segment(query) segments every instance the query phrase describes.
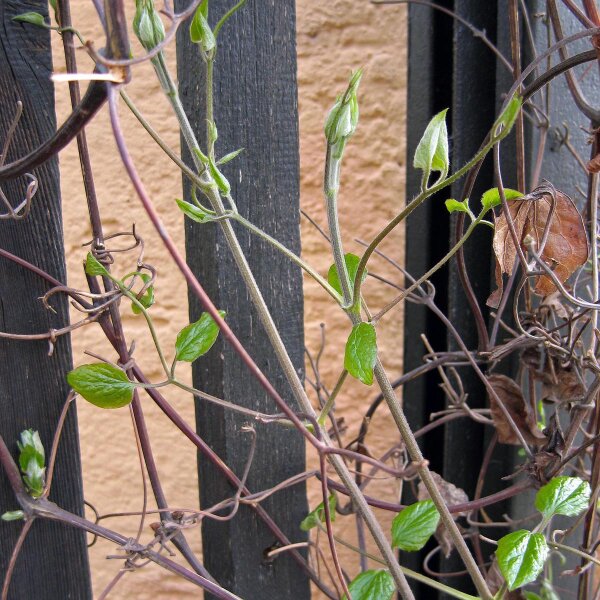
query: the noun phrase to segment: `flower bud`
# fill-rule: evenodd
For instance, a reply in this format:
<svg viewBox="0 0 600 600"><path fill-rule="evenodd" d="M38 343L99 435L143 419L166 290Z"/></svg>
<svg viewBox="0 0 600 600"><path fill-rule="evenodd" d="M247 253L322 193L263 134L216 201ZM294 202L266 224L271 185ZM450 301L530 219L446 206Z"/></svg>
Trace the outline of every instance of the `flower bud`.
<svg viewBox="0 0 600 600"><path fill-rule="evenodd" d="M358 123L359 115L358 102L356 94L362 75L362 69L358 69L352 76L348 87L343 96L337 98L336 102L328 115L325 126L325 135L329 144L334 145L349 138L355 131Z"/></svg>
<svg viewBox="0 0 600 600"><path fill-rule="evenodd" d="M136 0L136 11L133 23L133 28L135 33L142 45L147 51L151 50L164 40L165 36L165 31L164 26L160 17L154 6L153 0Z"/></svg>

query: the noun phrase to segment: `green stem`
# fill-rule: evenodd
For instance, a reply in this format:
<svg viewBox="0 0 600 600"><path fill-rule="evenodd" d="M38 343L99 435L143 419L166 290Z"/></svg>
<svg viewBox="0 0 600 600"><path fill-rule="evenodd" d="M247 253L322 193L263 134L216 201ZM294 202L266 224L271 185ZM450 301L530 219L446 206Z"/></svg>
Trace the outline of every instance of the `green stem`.
<svg viewBox="0 0 600 600"><path fill-rule="evenodd" d="M252 272L230 222L226 220L220 223L226 240L266 333L294 397L303 412L315 417L317 417L294 365L291 360ZM399 566L396 556L381 526L343 459L337 455L329 455L328 458L353 500L357 511L363 518L396 583L401 594L407 600L414 600L414 597ZM190 149L198 146L192 129L187 118L179 118L179 111L175 110L183 135ZM207 197L216 213L221 216L225 211L218 189L214 187L205 191ZM334 446L325 429L321 433L322 442L329 446ZM178 94L167 95L173 106L181 106ZM207 96L212 95L212 89L207 91Z"/></svg>
<svg viewBox="0 0 600 600"><path fill-rule="evenodd" d="M343 148L339 149L337 145L345 143L342 141L334 146L328 143L327 147L324 184L324 192L326 200L326 209L333 255L341 286L344 306L348 307L351 303L351 290L341 235L341 231L339 225L337 201L339 188L339 180L340 176L343 152Z"/></svg>
<svg viewBox="0 0 600 600"><path fill-rule="evenodd" d="M119 288L123 294L131 300L139 309L145 319L162 366L168 378L170 378L170 371L160 344L157 333L154 326L153 321L146 308L128 288L124 285L122 281L112 276L109 272L108 276Z"/></svg>
<svg viewBox="0 0 600 600"><path fill-rule="evenodd" d="M345 368L341 373L335 386L320 414L317 421L322 428L325 424L325 422L329 413L333 407L335 400L341 389L348 375L348 372Z"/></svg>
<svg viewBox="0 0 600 600"><path fill-rule="evenodd" d="M478 217L473 220L461 238L450 251L422 276L409 287L397 296L396 298L373 317L372 321L376 322L386 314L390 310L426 281L452 258L464 244L468 240L476 226L482 221L484 214L488 211L482 211Z"/></svg>
<svg viewBox="0 0 600 600"><path fill-rule="evenodd" d="M569 552L578 556L599 566L600 566L600 560L589 554L585 552L572 547L555 542L547 541L548 545L556 549L563 551Z"/></svg>
<svg viewBox="0 0 600 600"><path fill-rule="evenodd" d="M418 474L425 486L440 515L442 521L457 549L479 594L486 600L490 600L492 595L451 514L442 495L433 478L412 431L393 388L379 358L378 357L374 369L375 377L401 435L411 459L416 465ZM326 163L325 188L328 222L336 265L343 264L344 270L337 266L341 285L344 292L344 303L353 305L347 312L354 326L362 322L360 310L356 311L356 303L350 301L350 281L345 265L336 204L337 190L331 193L328 181L332 180L328 169L335 169L339 172L340 166L331 154L331 149L328 145L328 159ZM358 307L360 307L360 287L356 288L355 281L355 297L359 300ZM361 276L360 265L356 275L357 281Z"/></svg>
<svg viewBox="0 0 600 600"><path fill-rule="evenodd" d="M360 297L360 291L362 283L361 279L371 256L384 239L405 219L428 198L455 182L463 176L485 157L495 144L501 141L510 131L505 127L497 137L491 137L490 141L466 164L452 175L444 180L437 183L417 196L395 217L381 230L369 245L365 251L358 266L352 298L355 305Z"/></svg>
<svg viewBox="0 0 600 600"><path fill-rule="evenodd" d="M243 217L238 213L233 213L230 217L264 240L268 242L301 268L309 275L335 300L337 304L341 304L341 298L334 288L317 272L313 268L285 246L278 241Z"/></svg>
<svg viewBox="0 0 600 600"><path fill-rule="evenodd" d="M460 591L410 569L406 567L400 566L400 568L405 575L413 579L440 591L444 592L450 596L462 600L480 600L480 598ZM385 565L385 562L378 557L368 552L364 551L343 539L335 535L334 538L339 544L348 548L380 564ZM324 531L322 524L318 523L318 527Z"/></svg>

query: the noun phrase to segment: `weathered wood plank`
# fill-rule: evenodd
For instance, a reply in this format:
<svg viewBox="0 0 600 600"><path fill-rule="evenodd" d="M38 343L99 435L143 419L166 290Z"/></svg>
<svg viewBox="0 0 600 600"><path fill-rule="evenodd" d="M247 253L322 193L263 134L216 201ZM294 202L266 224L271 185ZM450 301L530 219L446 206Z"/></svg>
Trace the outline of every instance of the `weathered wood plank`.
<svg viewBox="0 0 600 600"><path fill-rule="evenodd" d="M248 3L225 27L220 34L215 77L215 116L219 131L218 153L223 154L243 146L246 150L224 169L241 214L299 253L299 184L294 1L286 0ZM203 530L205 565L221 584L246 599L291 598L299 600L310 597L307 580L294 561L285 555L271 563L264 560L264 552L276 541L252 511L242 508L234 520L223 523L206 521ZM186 223L188 262L219 307L227 311L231 326L261 367L285 398L292 398L219 228ZM236 229L253 271L299 372L303 370L302 280L299 270L268 246L242 229ZM275 412L275 406L249 374L227 344L222 344L194 366L194 384L216 395L254 409ZM305 468L304 445L299 435L289 429L257 426L257 448L247 486L253 491L265 489ZM238 474L242 474L250 445L250 437L239 430L247 420L212 406L197 406L197 430ZM204 77L198 51L189 41L187 28L181 28L178 39L178 75L184 104L200 139L204 138ZM307 539L297 526L307 510L303 485L272 496L264 505L293 542ZM212 466L200 460L201 506L209 506L232 494L232 489ZM210 9L212 22L233 4L223 0L211 0ZM191 298L191 319L197 319L200 309L195 298Z"/></svg>
<svg viewBox="0 0 600 600"><path fill-rule="evenodd" d="M49 77L51 70L50 40L48 31L11 20L14 15L33 10L47 15L47 0L0 2L0 143L3 143L18 99L24 103L24 115L8 156L8 161L31 151L55 131L54 92ZM0 341L0 432L9 446L16 451L16 441L22 429L31 428L39 430L44 446L49 451L57 421L68 391L64 376L72 364L69 338L60 338L52 357L47 357L48 345L46 341L28 342ZM19 558L9 597L13 600L72 598L85 600L92 597L90 583L85 534L41 520L35 523ZM58 163L54 158L36 170L39 185L30 216L22 222L0 221L0 247L26 259L62 281L65 277ZM68 319L67 302L57 297L53 300L56 316L44 309L38 298L50 288L43 281L17 265L0 258L0 331L19 333L42 332L65 325ZM81 513L83 505L76 413L71 409L61 440L51 499L70 511ZM4 577L11 553L22 523L0 523L0 582ZM18 508L4 474L0 471L0 512ZM3 185L3 190L12 202L21 197L26 185L22 178Z"/></svg>

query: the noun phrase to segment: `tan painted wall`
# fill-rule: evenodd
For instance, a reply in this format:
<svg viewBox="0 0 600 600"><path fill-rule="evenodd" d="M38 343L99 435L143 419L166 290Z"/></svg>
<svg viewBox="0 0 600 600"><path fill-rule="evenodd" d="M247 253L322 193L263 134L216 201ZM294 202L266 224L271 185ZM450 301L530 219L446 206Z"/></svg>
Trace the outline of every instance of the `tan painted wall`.
<svg viewBox="0 0 600 600"><path fill-rule="evenodd" d="M393 6L375 6L354 0L331 0L326 3L298 0L298 48L302 206L320 225L326 225L321 190L324 144L321 124L337 93L344 89L351 70L363 65L366 69L360 92L361 124L347 152L341 196L341 219L347 251L361 252L354 238L370 239L403 204L406 43L405 9ZM158 242L118 160L105 109L88 128L88 132L106 232L129 230L134 222L146 242L146 261L158 266L157 305L151 310L164 348L172 348L176 334L187 322L186 287ZM104 513L141 510L142 484L129 411L103 411L81 401L78 406L86 499ZM160 471L169 503L177 507L197 507L196 451L148 400L144 405ZM182 216L172 209L174 198L180 196L180 176L123 106L122 113L127 137L136 163L168 229L183 251ZM80 245L91 238L75 146L60 154L69 285L85 287L81 264L87 250ZM320 322L326 323L327 344L322 361L321 379L332 388L342 366L343 344L350 325L314 283L305 280L307 348L314 353L320 345ZM126 575L110 598L198 598L198 589L151 565L138 572ZM148 63L137 68L128 92L171 147L178 148L179 138L176 125ZM345 440L350 441L375 390L354 382L345 387L338 403L338 415L344 417L349 429ZM136 339L136 358L151 378L158 379L162 373L141 318L123 311L129 341ZM95 596L99 595L121 567L121 562L105 560L116 549L100 540L90 550ZM401 312L391 314L386 331L379 336L383 360L393 374L401 371ZM303 257L325 274L332 260L325 243L313 227L302 221ZM89 361L85 349L115 359L95 325L72 337L76 365ZM371 424L375 434L371 450L376 456L395 443L397 436L384 409ZM90 2L73 2L74 21L85 37L101 42ZM366 294L373 308L382 307L394 291L370 282ZM190 422L194 422L191 398L169 390L168 399ZM139 522L130 518L117 518L105 522L134 537ZM384 247L397 261L403 258L401 233L393 235ZM66 84L57 85L57 111L60 120L68 113ZM349 540L355 539L352 519L338 519L335 532ZM394 483L378 479L371 488L393 499L397 493ZM358 569L358 559L342 551L343 561L351 573ZM374 263L373 271L399 279L382 261ZM319 488L311 484L310 501L312 506L319 502ZM200 532L191 532L189 539L200 552ZM55 69L62 70L59 44L55 44ZM79 53L81 70L91 65L83 51ZM174 70L174 49L167 54ZM308 450L309 464L315 465L315 456Z"/></svg>

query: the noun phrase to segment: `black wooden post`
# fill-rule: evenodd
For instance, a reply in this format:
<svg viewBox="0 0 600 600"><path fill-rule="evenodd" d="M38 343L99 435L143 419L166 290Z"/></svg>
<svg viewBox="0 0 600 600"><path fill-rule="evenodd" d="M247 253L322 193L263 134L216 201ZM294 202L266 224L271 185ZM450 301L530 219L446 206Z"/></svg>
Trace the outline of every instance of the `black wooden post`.
<svg viewBox="0 0 600 600"><path fill-rule="evenodd" d="M0 146L4 141L15 112L17 99L23 102L24 114L8 154L8 161L27 153L51 136L55 128L54 93L49 77L51 72L50 36L47 30L10 20L16 15L32 10L47 15L47 0L0 2ZM29 428L38 430L48 454L58 418L68 392L64 374L71 368L71 353L69 337L58 339L53 355L48 357L48 341L19 342L0 339L0 432L9 447L15 450L20 431ZM85 535L77 530L40 520L34 524L19 558L9 594L11 600L74 598L84 600L92 597ZM0 221L0 247L29 261L62 281L66 280L62 228L58 162L54 158L35 170L40 185L29 216L24 222ZM57 296L53 300L56 316L46 310L38 300L50 287L38 277L0 256L0 330L15 333L37 333L64 326L68 321L67 301ZM70 412L63 431L50 499L71 512L82 513L83 505L76 413L74 406ZM4 577L13 547L22 526L22 522L0 523L0 582ZM18 508L4 474L0 469L0 513ZM2 185L3 192L16 205L23 196L26 184L23 178Z"/></svg>
<svg viewBox="0 0 600 600"><path fill-rule="evenodd" d="M223 154L242 147L246 150L224 169L241 214L295 251L300 251L299 226L299 181L294 0L288 0L249 3L220 31L215 69L215 119L219 130L218 153ZM205 566L222 585L246 599L283 598L305 599L310 596L308 581L295 562L284 554L270 563L264 556L275 540L251 510L242 507L234 520L222 523L205 520L203 531ZM280 392L291 401L291 395L219 227L186 223L187 260L217 305L227 312L230 325ZM270 247L241 228L235 230L299 373L303 371L303 318L302 282L300 271ZM248 373L226 343L195 364L194 384L209 392L253 409L274 412L274 405ZM252 491L265 489L305 468L304 445L299 435L285 428L257 426L257 448L247 484ZM214 406L197 405L197 430L239 476L243 471L250 446L250 437L239 429L248 420ZM183 102L199 139L205 139L204 73L198 50L190 41L186 27L178 33L178 74ZM263 504L293 542L307 539L297 526L308 510L303 485L278 493ZM201 460L199 464L201 506L210 506L232 494L232 488L212 466ZM210 7L212 25L233 3L224 0L212 0ZM197 319L200 309L195 298L190 298L192 320Z"/></svg>

